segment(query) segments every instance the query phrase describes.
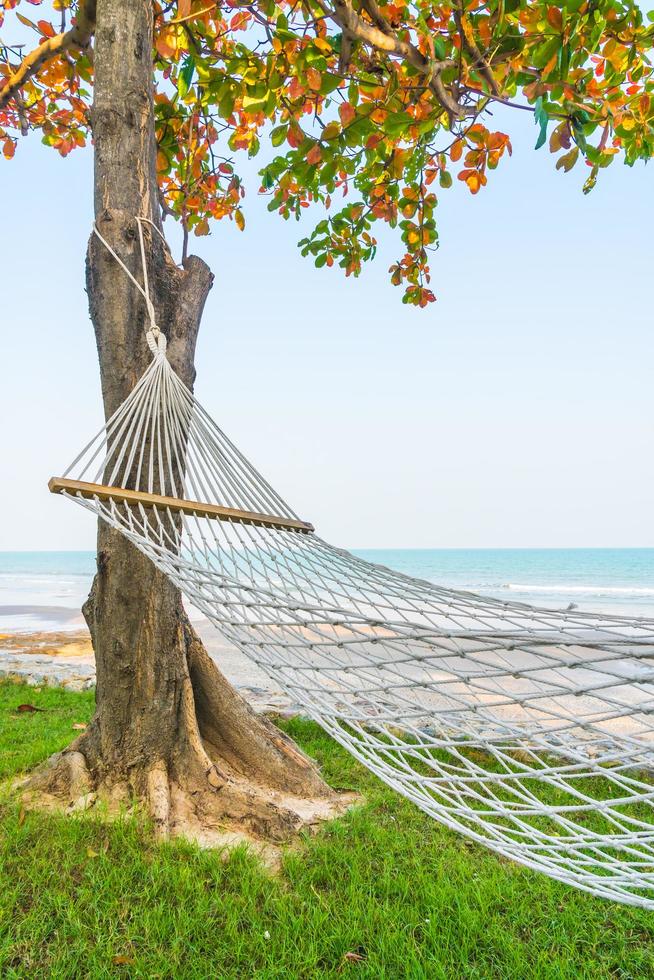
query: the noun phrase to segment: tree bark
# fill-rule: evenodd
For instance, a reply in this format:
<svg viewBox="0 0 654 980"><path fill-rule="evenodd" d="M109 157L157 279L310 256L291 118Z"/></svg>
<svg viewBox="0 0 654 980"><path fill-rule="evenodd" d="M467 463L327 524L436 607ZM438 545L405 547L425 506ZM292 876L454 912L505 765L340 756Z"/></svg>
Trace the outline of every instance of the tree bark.
<svg viewBox="0 0 654 980"><path fill-rule="evenodd" d="M31 782L30 791L44 792L76 806L101 798L122 806L128 799L144 800L160 834L181 833L207 839L217 829L239 830L260 838L278 840L342 807L312 762L265 718L257 716L214 666L189 622L178 589L122 535L99 520L97 574L84 610L95 650L97 674L96 711L88 730ZM98 0L95 51L95 84L92 122L95 148L95 218L99 230L139 282L143 282L136 216L142 216L161 228L155 165L156 155L153 108L152 5L148 0ZM147 311L138 291L99 239L92 234L87 255L87 289L98 352L105 414L108 418L130 392L152 357L145 342ZM186 385L193 386L195 347L202 311L214 277L205 263L193 255L176 267L159 235L145 232L150 287L158 324L167 337L169 360Z"/></svg>

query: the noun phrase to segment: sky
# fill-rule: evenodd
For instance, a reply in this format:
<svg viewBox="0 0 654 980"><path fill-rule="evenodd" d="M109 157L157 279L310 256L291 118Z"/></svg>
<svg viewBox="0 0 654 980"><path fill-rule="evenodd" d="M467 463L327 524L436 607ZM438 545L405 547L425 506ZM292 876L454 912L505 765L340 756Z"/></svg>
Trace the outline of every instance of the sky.
<svg viewBox="0 0 654 980"><path fill-rule="evenodd" d="M299 225L268 214L253 176L245 199L246 232L227 221L216 225L210 238L192 239L193 250L209 263L217 277L205 310L198 348L196 394L218 423L305 520L311 521L323 537L342 547L654 547L652 492L654 486L653 167L612 165L587 197L581 191L587 168L557 173L547 148L534 152L536 130L529 114L501 109L492 122L512 135L514 150L475 198L461 184L441 193L437 212L441 244L431 263L437 302L423 311L401 305L401 290L390 286L387 268L401 252L399 240L387 226L378 226L379 256L356 281L301 257L296 242L320 216L317 210ZM13 161L0 163L2 230L0 240L2 380L0 386L0 550L92 549L96 532L90 514L47 492L48 477L60 474L102 423L97 359L84 289L84 254L92 220L92 154L80 150L63 160L32 136L22 143ZM166 222L166 231L179 256L179 231ZM248 174L267 160L264 149Z"/></svg>

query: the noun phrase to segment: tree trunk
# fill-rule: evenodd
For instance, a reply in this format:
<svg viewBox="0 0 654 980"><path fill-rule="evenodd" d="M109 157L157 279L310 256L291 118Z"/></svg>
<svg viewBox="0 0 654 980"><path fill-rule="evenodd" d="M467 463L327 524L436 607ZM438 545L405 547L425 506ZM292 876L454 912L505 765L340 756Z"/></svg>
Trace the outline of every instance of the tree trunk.
<svg viewBox="0 0 654 980"><path fill-rule="evenodd" d="M79 805L101 797L114 806L132 799L145 801L160 833L181 833L206 839L219 830L242 831L262 839L280 839L342 807L310 761L265 718L257 716L217 670L188 621L179 590L117 531L99 520L97 574L84 611L92 637L97 667L96 712L88 730L31 782L30 789ZM149 0L97 0L93 126L95 153L95 212L97 227L139 282L143 282L136 215L147 218L160 228L155 162L152 67L152 5ZM151 356L145 341L148 314L138 291L99 239L92 235L87 253L87 287L99 358L105 414L107 419L127 396L147 366ZM204 262L191 255L180 269L174 264L160 236L144 227L150 287L158 324L168 339L168 355L175 370L189 387L193 386L195 345L203 307L214 277Z"/></svg>

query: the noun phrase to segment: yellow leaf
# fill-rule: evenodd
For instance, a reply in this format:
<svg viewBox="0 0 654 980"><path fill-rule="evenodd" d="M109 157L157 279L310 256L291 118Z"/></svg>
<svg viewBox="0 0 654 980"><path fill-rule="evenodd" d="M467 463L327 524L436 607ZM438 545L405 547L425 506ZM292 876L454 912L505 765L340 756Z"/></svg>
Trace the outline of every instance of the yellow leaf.
<svg viewBox="0 0 654 980"><path fill-rule="evenodd" d="M245 227L245 219L243 214L241 210L237 209L234 213L235 221L237 226L239 230L243 231Z"/></svg>
<svg viewBox="0 0 654 980"><path fill-rule="evenodd" d="M159 35L156 40L155 45L157 52L164 58L174 58L177 48L177 37L174 29L169 28L165 28Z"/></svg>
<svg viewBox="0 0 654 980"><path fill-rule="evenodd" d="M15 13L19 21L26 26L31 28L35 30L38 30L37 26L29 19L18 12Z"/></svg>
<svg viewBox="0 0 654 980"><path fill-rule="evenodd" d="M328 141L333 139L337 137L341 132L341 128L338 122L333 121L325 127L322 133L322 139Z"/></svg>

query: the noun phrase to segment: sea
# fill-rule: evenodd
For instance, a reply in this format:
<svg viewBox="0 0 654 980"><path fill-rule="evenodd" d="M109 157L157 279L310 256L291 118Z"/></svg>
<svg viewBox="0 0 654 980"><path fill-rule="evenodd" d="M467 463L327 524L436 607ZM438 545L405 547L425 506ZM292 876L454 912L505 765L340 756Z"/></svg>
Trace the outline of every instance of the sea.
<svg viewBox="0 0 654 980"><path fill-rule="evenodd" d="M579 610L654 618L654 549L592 548L588 549L366 549L353 551L362 558L439 585L503 599L509 599L549 608L564 608L573 603ZM95 567L94 552L0 552L0 633L73 630L84 626L80 610L89 590Z"/></svg>

